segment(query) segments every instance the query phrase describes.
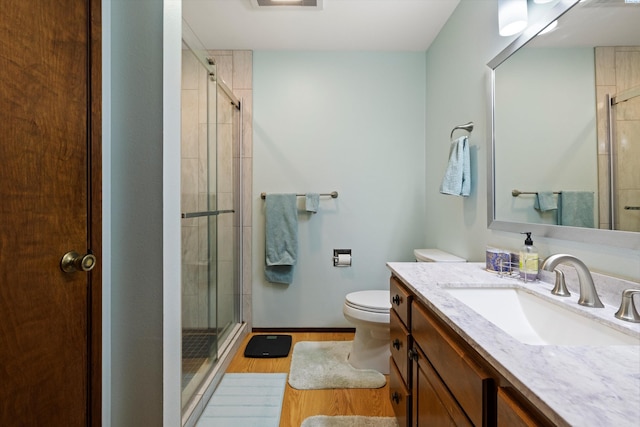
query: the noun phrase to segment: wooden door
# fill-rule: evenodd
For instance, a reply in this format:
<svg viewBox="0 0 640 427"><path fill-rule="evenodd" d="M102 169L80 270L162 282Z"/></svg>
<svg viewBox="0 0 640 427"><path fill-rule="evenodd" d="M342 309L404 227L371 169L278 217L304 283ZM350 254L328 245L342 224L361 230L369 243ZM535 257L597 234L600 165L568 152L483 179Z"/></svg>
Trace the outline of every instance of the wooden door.
<svg viewBox="0 0 640 427"><path fill-rule="evenodd" d="M101 155L100 0L0 0L0 426L79 426L100 424L101 354ZM93 253L97 258L96 268L89 272L64 273L59 266L62 256L72 249L82 254Z"/></svg>

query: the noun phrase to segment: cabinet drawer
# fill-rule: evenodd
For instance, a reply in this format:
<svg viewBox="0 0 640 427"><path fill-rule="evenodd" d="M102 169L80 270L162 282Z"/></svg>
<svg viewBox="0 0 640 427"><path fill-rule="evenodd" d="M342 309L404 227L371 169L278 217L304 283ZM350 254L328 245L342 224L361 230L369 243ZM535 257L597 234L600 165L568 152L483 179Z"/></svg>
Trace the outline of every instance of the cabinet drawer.
<svg viewBox="0 0 640 427"><path fill-rule="evenodd" d="M442 381L422 352L416 347L417 358L414 368L414 381L417 392L413 395L412 418L413 425L418 426L435 426L468 427L472 427L472 424Z"/></svg>
<svg viewBox="0 0 640 427"><path fill-rule="evenodd" d="M391 275L390 282L390 301L393 309L397 314L408 330L412 328L410 323L411 319L409 314L412 297L410 293L406 288L398 279Z"/></svg>
<svg viewBox="0 0 640 427"><path fill-rule="evenodd" d="M483 368L473 359L472 350L453 338L447 327L439 321L424 307L420 304L413 302L411 310L412 322L412 332L414 344L420 347L434 368L474 425L479 426L494 425L496 416L496 397L495 382Z"/></svg>
<svg viewBox="0 0 640 427"><path fill-rule="evenodd" d="M403 380L399 371L392 358L390 358L389 391L390 400L400 427L407 427L410 425L411 403L411 395Z"/></svg>
<svg viewBox="0 0 640 427"><path fill-rule="evenodd" d="M390 312L390 338L391 340L390 349L392 357L406 385L409 387L411 386L410 381L410 366L408 354L408 351L411 347L411 337L397 314L392 309Z"/></svg>

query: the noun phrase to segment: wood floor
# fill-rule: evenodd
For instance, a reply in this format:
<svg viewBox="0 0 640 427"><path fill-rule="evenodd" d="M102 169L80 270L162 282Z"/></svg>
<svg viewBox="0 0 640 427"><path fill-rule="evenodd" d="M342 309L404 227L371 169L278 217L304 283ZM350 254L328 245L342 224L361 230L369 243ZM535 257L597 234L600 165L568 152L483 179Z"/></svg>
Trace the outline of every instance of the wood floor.
<svg viewBox="0 0 640 427"><path fill-rule="evenodd" d="M280 427L299 427L305 418L315 415L354 415L377 416L394 416L393 409L389 400L389 388L387 375L387 384L379 389L340 389L318 390L298 390L286 385L280 423ZM253 334L248 335L231 362L226 372L241 373L288 373L290 366L293 348L298 341L332 341L353 340L353 333L289 333L292 337L292 346L288 357L267 359L257 358L245 358L243 354L246 344Z"/></svg>

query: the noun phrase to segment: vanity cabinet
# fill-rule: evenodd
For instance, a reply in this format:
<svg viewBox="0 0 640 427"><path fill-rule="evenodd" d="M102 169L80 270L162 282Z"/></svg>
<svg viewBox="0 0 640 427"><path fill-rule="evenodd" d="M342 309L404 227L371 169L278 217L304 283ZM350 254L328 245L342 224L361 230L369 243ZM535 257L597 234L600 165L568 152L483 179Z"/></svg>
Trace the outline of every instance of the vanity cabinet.
<svg viewBox="0 0 640 427"><path fill-rule="evenodd" d="M392 307L390 314L390 399L400 426L457 426L508 427L553 425L502 377L466 342L428 307L417 299L408 288L403 285L398 278L392 275L390 281L390 296Z"/></svg>

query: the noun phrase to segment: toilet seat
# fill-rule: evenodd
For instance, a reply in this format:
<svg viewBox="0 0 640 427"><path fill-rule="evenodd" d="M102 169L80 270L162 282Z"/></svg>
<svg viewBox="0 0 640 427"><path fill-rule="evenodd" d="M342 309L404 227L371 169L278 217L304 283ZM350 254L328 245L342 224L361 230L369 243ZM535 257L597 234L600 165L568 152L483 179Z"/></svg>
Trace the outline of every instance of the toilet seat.
<svg viewBox="0 0 640 427"><path fill-rule="evenodd" d="M345 305L357 310L373 313L388 314L391 308L388 291L374 290L369 290L367 291L360 291L347 294L345 298Z"/></svg>

